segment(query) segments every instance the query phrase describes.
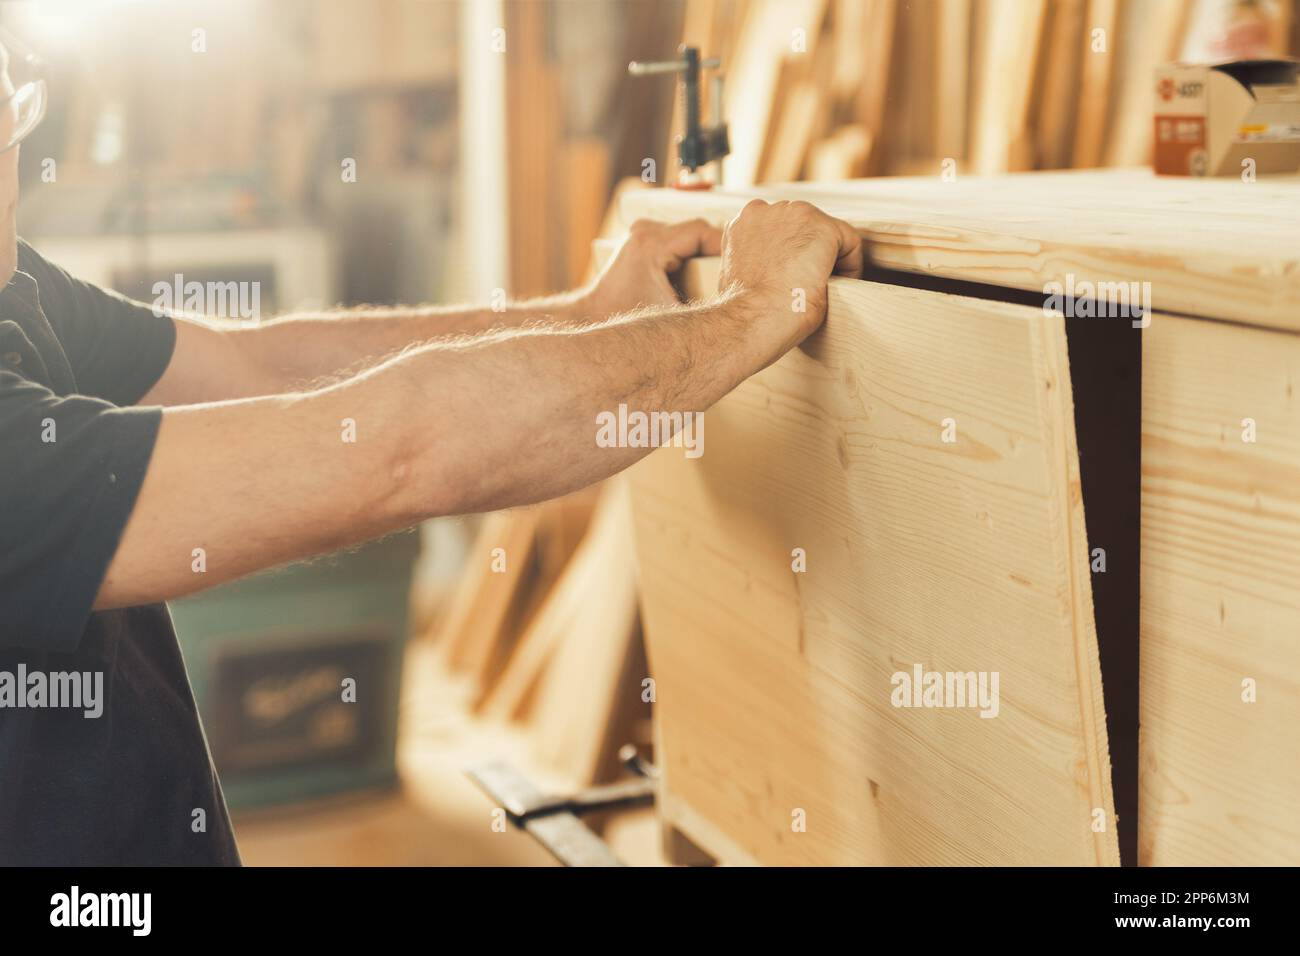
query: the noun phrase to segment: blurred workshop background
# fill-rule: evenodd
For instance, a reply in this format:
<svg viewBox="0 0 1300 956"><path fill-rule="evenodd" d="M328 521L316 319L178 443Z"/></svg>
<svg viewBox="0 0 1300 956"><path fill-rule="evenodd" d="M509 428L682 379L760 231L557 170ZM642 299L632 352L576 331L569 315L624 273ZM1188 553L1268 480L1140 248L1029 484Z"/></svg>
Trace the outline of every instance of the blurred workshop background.
<svg viewBox="0 0 1300 956"><path fill-rule="evenodd" d="M3 4L0 21L44 58L50 96L48 119L22 147L21 234L75 274L149 301L156 281L258 282L263 314L335 304L483 301L497 288L519 297L573 287L588 277L592 240L615 229L617 192L674 183L679 173L672 141L683 121L672 78L629 76L628 61L670 59L683 40L721 59L731 143L723 184L1148 164L1154 68L1161 63L1300 53L1300 16L1291 0L200 0L42 0ZM652 760L650 673L640 641L631 545L610 494L597 489L533 509L439 522L353 551L255 577L172 605L247 864L549 864L546 851L500 822L464 770L487 759L504 759L542 785L564 790L619 778L624 744ZM659 832L649 809L613 818L603 830L617 853L633 863L660 861ZM358 677L358 703L338 702L341 676Z"/></svg>

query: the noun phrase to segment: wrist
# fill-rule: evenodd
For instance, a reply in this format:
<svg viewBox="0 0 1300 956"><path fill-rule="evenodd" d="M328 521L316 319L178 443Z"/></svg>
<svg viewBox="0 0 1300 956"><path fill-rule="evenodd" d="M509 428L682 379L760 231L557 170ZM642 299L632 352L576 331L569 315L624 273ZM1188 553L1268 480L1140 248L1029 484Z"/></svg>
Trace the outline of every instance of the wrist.
<svg viewBox="0 0 1300 956"><path fill-rule="evenodd" d="M769 365L798 343L797 325L788 313L789 304L775 299L771 293L759 288L748 288L736 285L720 294L717 306L732 326L740 343L738 351L747 367L741 379Z"/></svg>

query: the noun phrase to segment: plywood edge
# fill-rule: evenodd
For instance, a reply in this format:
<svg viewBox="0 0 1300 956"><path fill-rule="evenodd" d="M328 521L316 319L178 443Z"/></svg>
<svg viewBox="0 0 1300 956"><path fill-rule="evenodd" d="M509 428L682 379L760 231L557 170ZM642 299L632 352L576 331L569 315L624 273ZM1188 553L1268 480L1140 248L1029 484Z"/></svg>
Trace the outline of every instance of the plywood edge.
<svg viewBox="0 0 1300 956"><path fill-rule="evenodd" d="M1152 245L1126 251L1110 241L1052 240L1024 231L1019 235L1005 219L992 219L977 226L951 222L927 225L925 215L903 218L909 209L936 214L938 209L918 201L909 204L861 192L861 182L835 184L846 191L832 194L830 184L794 184L739 190L693 192L669 189L640 190L628 193L620 201L620 217L626 224L642 218L674 222L698 217L722 227L752 199L805 199L849 220L869 243L872 263L886 269L1041 293L1048 282L1067 284L1076 276L1112 282L1151 283L1153 301L1160 311L1289 331L1300 331L1300 258L1277 255L1267 258L1232 250L1232 235L1223 234L1224 245L1190 262L1175 250ZM1057 177L1068 190L1071 177L1094 189L1105 183L1094 172L1021 173L1028 177ZM1015 206L1013 177L987 177L987 190L1008 189L1005 213ZM910 197L916 179L899 179L897 200ZM1127 194L1115 194L1116 215L1121 215L1132 198ZM1115 171L1113 182L1132 189L1128 170ZM845 206L859 202L865 212L855 217Z"/></svg>
<svg viewBox="0 0 1300 956"><path fill-rule="evenodd" d="M1067 568L1071 589L1071 641L1074 651L1081 724L1085 745L1085 784L1091 808L1104 810L1105 830L1093 834L1098 866L1119 866L1120 858L1100 659L1092 594L1090 561L1075 422L1075 412L1064 320L1062 316L1045 314L1037 327L1042 330L1039 346L1048 377L1046 387L1039 391L1043 422L1060 421L1064 425L1055 436L1054 456L1065 474L1064 525L1064 553L1060 557ZM1080 823L1091 826L1091 819Z"/></svg>

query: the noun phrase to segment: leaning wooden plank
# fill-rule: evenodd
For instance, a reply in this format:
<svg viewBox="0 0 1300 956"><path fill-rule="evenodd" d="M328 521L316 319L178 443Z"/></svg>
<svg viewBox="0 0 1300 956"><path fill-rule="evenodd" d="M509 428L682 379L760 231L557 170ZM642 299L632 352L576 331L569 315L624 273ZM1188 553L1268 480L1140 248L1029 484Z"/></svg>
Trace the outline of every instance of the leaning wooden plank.
<svg viewBox="0 0 1300 956"><path fill-rule="evenodd" d="M862 52L867 64L864 77L854 106L856 118L868 133L868 154L861 172L865 175L875 175L883 170L886 158L885 150L880 145L888 139L885 121L890 93L890 81L892 66L892 54L897 36L898 12L897 0L871 0L866 17L867 35L860 40Z"/></svg>
<svg viewBox="0 0 1300 956"><path fill-rule="evenodd" d="M936 32L936 101L933 119L936 125L935 155L941 159L965 157L969 94L971 0L937 0L932 11L935 21L931 26Z"/></svg>
<svg viewBox="0 0 1300 956"><path fill-rule="evenodd" d="M669 821L711 853L772 864L1117 864L1118 858L1063 321L1040 310L852 280L835 280L825 330L707 411L705 454L691 461L675 448L661 449L631 471L645 630L652 671ZM966 706L918 706L902 684L917 671L970 677ZM717 287L717 259L688 266L687 288L697 296ZM982 679L987 707L971 706Z"/></svg>
<svg viewBox="0 0 1300 956"><path fill-rule="evenodd" d="M1300 598L1297 594L1300 538L1300 336L1156 314L1144 335L1142 483L1141 792L1138 860L1145 865L1300 865Z"/></svg>
<svg viewBox="0 0 1300 956"><path fill-rule="evenodd" d="M724 182L737 186L749 185L757 181L777 95L777 80L783 58L790 55L811 56L817 40L828 0L754 0L749 6L726 79L725 101L731 152L724 162ZM802 31L803 52L793 49L797 31Z"/></svg>
<svg viewBox="0 0 1300 956"><path fill-rule="evenodd" d="M813 145L808 158L808 179L812 181L825 182L849 179L865 166L870 150L870 135L861 125L851 124L839 128L828 138Z"/></svg>
<svg viewBox="0 0 1300 956"><path fill-rule="evenodd" d="M522 576L506 611L494 623L493 640L480 642L478 653L466 661L463 672L470 681L469 702L474 710L482 705L509 661L521 636L527 633L535 616L547 600L585 533L598 489L587 489L536 506L534 541ZM511 560L522 560L517 553Z"/></svg>
<svg viewBox="0 0 1300 956"><path fill-rule="evenodd" d="M477 710L484 715L502 720L520 720L525 718L532 704L537 683L549 660L562 640L565 630L571 627L580 610L572 588L561 589L560 584L577 572L571 566L554 589L550 592L528 628L520 637L498 681L488 691Z"/></svg>
<svg viewBox="0 0 1300 956"><path fill-rule="evenodd" d="M841 100L850 100L855 97L866 79L867 60L864 49L871 23L870 15L876 0L833 0L831 9L832 27L830 53L833 65L831 74L829 92L832 97Z"/></svg>
<svg viewBox="0 0 1300 956"><path fill-rule="evenodd" d="M535 691L551 659L572 629L581 625L583 615L587 613L588 587L600 580L600 566L605 557L600 545L602 539L591 534L598 521L608 523L609 519L598 516L603 507L598 503L584 535L553 585L548 588L541 604L518 641L499 679L482 702L481 712L500 719L520 720L527 718L535 702ZM603 486L597 492L604 499Z"/></svg>
<svg viewBox="0 0 1300 956"><path fill-rule="evenodd" d="M1115 59L1114 47L1117 18L1117 0L1088 0L1081 37L1077 42L1081 45L1082 69L1077 120L1072 149L1072 165L1079 168L1099 166L1103 155Z"/></svg>
<svg viewBox="0 0 1300 956"><path fill-rule="evenodd" d="M938 116L938 68L936 40L939 13L933 0L922 3L906 3L898 10L896 46L897 66L890 79L892 96L884 135L891 152L890 171L908 167L912 163L924 163L927 168L937 168L934 158Z"/></svg>
<svg viewBox="0 0 1300 956"><path fill-rule="evenodd" d="M772 144L772 151L765 165L764 180L780 182L798 179L820 118L822 95L816 83L810 80L801 80L793 84L784 97L781 115Z"/></svg>
<svg viewBox="0 0 1300 956"><path fill-rule="evenodd" d="M563 146L564 163L567 173L563 187L567 193L565 261L569 288L578 288L590 271L591 241L599 235L609 196L610 156L608 147L601 138L589 136L575 138Z"/></svg>
<svg viewBox="0 0 1300 956"><path fill-rule="evenodd" d="M699 215L721 224L736 214L750 198L805 199L854 224L871 242L871 256L881 267L1041 292L1046 283L1116 282L1150 284L1146 302L1158 309L1300 331L1300 231L1295 228L1294 210L1300 206L1300 179L1291 177L1253 182L1159 177L1141 170L1041 173L1002 179L960 176L956 182L942 182L938 176L838 183L832 187L812 183L690 194L662 189L628 194L623 201L624 218L688 219Z"/></svg>
<svg viewBox="0 0 1300 956"><path fill-rule="evenodd" d="M971 169L981 175L1029 168L1030 148L1028 121L1039 40L1045 13L1045 0L984 0L978 22L975 87L977 94L972 110Z"/></svg>
<svg viewBox="0 0 1300 956"><path fill-rule="evenodd" d="M547 5L532 3L505 3L509 54L506 58L507 112L507 147L512 155L527 156L529 161L508 163L509 181L511 295L520 297L552 292L563 286L563 234L554 228L556 206L560 201L555 185L566 172L558 160L563 123L559 122L560 71L550 57L547 34L551 14Z"/></svg>
<svg viewBox="0 0 1300 956"><path fill-rule="evenodd" d="M1115 65L1114 92L1115 114L1104 152L1104 163L1113 166L1131 166L1149 163L1152 152L1153 136L1152 130L1154 73L1158 64L1176 58L1187 19L1188 0L1130 0L1122 6Z"/></svg>
<svg viewBox="0 0 1300 956"><path fill-rule="evenodd" d="M1037 117L1033 127L1036 144L1034 165L1039 168L1052 169L1068 167L1070 162L1072 124L1077 114L1082 46L1079 39L1084 33L1084 0L1058 0L1049 7L1044 55L1040 64L1041 89L1036 108Z"/></svg>
<svg viewBox="0 0 1300 956"><path fill-rule="evenodd" d="M526 585L533 552L539 510L535 507L486 514L437 634L443 658L450 668L458 670L471 666L485 652L484 646L498 640L502 626Z"/></svg>
<svg viewBox="0 0 1300 956"><path fill-rule="evenodd" d="M575 575L566 576L563 585L580 591L580 612L571 620L539 678L529 719L530 734L539 755L579 787L594 783L607 751L622 744L607 739L622 697L635 699L640 688L624 684L626 664L639 637L636 575L626 482L618 479L605 483L603 495L575 562Z"/></svg>

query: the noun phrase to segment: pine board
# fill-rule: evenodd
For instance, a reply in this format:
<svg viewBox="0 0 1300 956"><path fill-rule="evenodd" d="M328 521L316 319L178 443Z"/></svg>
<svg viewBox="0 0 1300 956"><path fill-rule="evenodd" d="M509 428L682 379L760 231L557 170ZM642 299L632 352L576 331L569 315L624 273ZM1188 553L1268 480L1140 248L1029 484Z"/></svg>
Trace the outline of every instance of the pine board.
<svg viewBox="0 0 1300 956"><path fill-rule="evenodd" d="M771 124L775 121L774 106L779 94L777 82L782 62L786 57L795 55L807 57L814 55L827 0L752 0L747 8L730 66L726 65L725 115L729 128L730 154L723 162L723 181L738 186L750 185L758 179ZM795 30L803 30L807 45L807 53L794 54L792 40Z"/></svg>
<svg viewBox="0 0 1300 956"><path fill-rule="evenodd" d="M706 453L694 461L669 447L631 470L643 616L653 677L667 822L727 861L779 864L1116 864L1118 858L1063 322L1036 309L851 280L833 281L827 327L809 342L742 385L706 414ZM1000 672L1000 716L986 720L970 709L904 709L891 706L891 675L919 663L927 670ZM695 260L687 268L687 289L704 296L716 285L717 260ZM957 421L957 442L941 442L942 419ZM807 571L791 571L791 550L806 549ZM1106 832L1092 832L1092 811L1105 810ZM806 812L807 832L791 832L795 810Z"/></svg>
<svg viewBox="0 0 1300 956"><path fill-rule="evenodd" d="M1141 789L1139 820L1139 862L1149 865L1300 865L1300 545L1300 336L1159 315L1144 333L1142 486ZM1257 702L1242 701L1242 680L1256 680ZM1256 442L1243 442L1243 418L1256 421Z"/></svg>
<svg viewBox="0 0 1300 956"><path fill-rule="evenodd" d="M864 180L831 184L795 184L704 193L656 190L628 194L621 203L625 222L641 217L675 220L701 216L721 224L739 212L748 198L805 199L854 224L871 242L872 257L881 267L1041 292L1046 282L1067 280L1151 282L1151 304L1159 310L1300 331L1300 231L1295 228L1295 210L1300 208L1300 178L1270 178L1247 184L1235 179L1198 180L1155 176L1140 170L1036 173L993 178L961 177L950 183L935 177Z"/></svg>
<svg viewBox="0 0 1300 956"><path fill-rule="evenodd" d="M1040 38L1046 9L1045 0L984 0L977 22L975 91L971 122L971 166L977 173L988 174L1029 168L1032 160L1028 130L1028 122Z"/></svg>
<svg viewBox="0 0 1300 956"><path fill-rule="evenodd" d="M1072 154L1072 166L1083 168L1100 165L1105 145L1105 138L1113 81L1115 55L1113 51L1114 33L1117 17L1117 0L1088 0L1082 35L1082 71L1080 79L1079 104Z"/></svg>

